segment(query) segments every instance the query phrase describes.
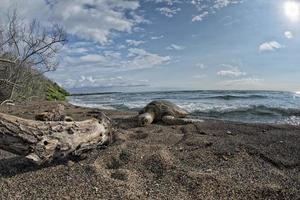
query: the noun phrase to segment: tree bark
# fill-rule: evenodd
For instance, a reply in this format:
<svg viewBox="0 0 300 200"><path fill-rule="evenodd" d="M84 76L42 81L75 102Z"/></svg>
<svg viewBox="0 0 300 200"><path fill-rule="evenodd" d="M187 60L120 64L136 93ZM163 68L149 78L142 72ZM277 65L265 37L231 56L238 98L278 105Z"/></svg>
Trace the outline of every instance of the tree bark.
<svg viewBox="0 0 300 200"><path fill-rule="evenodd" d="M14 61L6 59L0 58L0 62L2 62L12 64L16 64L16 61Z"/></svg>
<svg viewBox="0 0 300 200"><path fill-rule="evenodd" d="M25 157L37 164L41 164L58 159L63 159L71 155L75 155L79 156L88 150L98 147L96 146L107 144L111 138L111 124L110 119L103 114L98 117L98 119L92 119L84 121L73 122L55 121L48 122L23 119L11 115L0 113L0 148L2 149Z"/></svg>

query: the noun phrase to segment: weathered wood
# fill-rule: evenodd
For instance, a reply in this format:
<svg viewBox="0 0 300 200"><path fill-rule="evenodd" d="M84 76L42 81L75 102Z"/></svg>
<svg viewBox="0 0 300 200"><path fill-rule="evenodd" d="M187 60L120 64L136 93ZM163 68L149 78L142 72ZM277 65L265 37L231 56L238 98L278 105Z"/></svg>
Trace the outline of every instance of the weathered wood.
<svg viewBox="0 0 300 200"><path fill-rule="evenodd" d="M36 115L35 118L36 120L43 121L65 121L66 115L65 109L64 105L60 104L58 104L55 108L49 111L44 112Z"/></svg>
<svg viewBox="0 0 300 200"><path fill-rule="evenodd" d="M36 164L40 164L52 161L56 159L63 159L71 155L80 155L88 150L95 148L100 145L104 145L108 143L112 137L111 134L111 124L110 119L103 114L99 115L98 119L93 118L89 120L73 122L57 121L38 121L25 119L6 114L0 113L0 148L7 151L26 157Z"/></svg>
<svg viewBox="0 0 300 200"><path fill-rule="evenodd" d="M1 101L0 105L13 105L13 100L6 100L2 102Z"/></svg>

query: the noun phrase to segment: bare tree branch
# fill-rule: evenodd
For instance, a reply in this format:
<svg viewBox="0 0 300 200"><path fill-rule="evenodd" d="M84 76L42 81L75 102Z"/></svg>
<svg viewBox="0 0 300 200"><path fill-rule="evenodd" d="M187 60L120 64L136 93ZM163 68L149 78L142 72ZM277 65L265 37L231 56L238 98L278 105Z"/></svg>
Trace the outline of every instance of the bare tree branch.
<svg viewBox="0 0 300 200"><path fill-rule="evenodd" d="M8 63L12 64L16 64L16 60L13 61L11 60L0 58L0 62Z"/></svg>
<svg viewBox="0 0 300 200"><path fill-rule="evenodd" d="M37 20L34 20L30 23L25 23L20 19L18 17L16 9L14 12L9 15L7 23L0 27L0 66L6 66L5 71L1 70L0 79L0 91L1 89L1 82L12 86L11 96L14 95L15 87L23 87L27 84L34 84L32 79L46 72L55 70L58 65L57 55L62 46L67 42L65 33L62 27L58 25L54 25L46 29L39 24Z"/></svg>
<svg viewBox="0 0 300 200"><path fill-rule="evenodd" d="M3 82L14 86L23 87L21 85L17 84L6 79L0 79L0 82Z"/></svg>

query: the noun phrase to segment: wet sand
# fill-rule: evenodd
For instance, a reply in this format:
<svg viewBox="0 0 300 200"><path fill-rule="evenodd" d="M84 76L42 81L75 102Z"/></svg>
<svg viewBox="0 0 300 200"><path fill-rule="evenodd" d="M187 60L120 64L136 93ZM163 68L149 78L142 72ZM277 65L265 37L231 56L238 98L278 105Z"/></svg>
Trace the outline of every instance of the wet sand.
<svg viewBox="0 0 300 200"><path fill-rule="evenodd" d="M137 114L133 112L109 111L103 111L112 119L116 129L116 141L105 149L97 149L89 153L86 159L79 161L66 161L43 166L35 166L19 156L0 150L0 199L142 199L265 199L300 199L300 126L257 124L250 124L211 120L196 124L170 126L162 124L153 124L147 127L138 127L131 117ZM0 106L0 111L26 118L33 119L36 114L52 108L59 102L28 102L17 104L13 106ZM63 103L66 107L67 114L77 120L83 120L91 117L101 111L100 109L84 108Z"/></svg>

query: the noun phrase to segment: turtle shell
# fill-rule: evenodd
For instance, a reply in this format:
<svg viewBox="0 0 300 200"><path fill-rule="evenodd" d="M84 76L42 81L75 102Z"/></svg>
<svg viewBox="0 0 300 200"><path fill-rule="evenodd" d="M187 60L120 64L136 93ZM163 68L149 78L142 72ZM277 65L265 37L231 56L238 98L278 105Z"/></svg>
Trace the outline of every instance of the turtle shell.
<svg viewBox="0 0 300 200"><path fill-rule="evenodd" d="M155 100L146 105L140 112L139 114L142 114L148 112L152 112L155 114L155 118L154 121L158 121L162 119L162 117L168 115L173 116L178 118L182 118L189 114L188 113L188 112L171 102L166 100Z"/></svg>

